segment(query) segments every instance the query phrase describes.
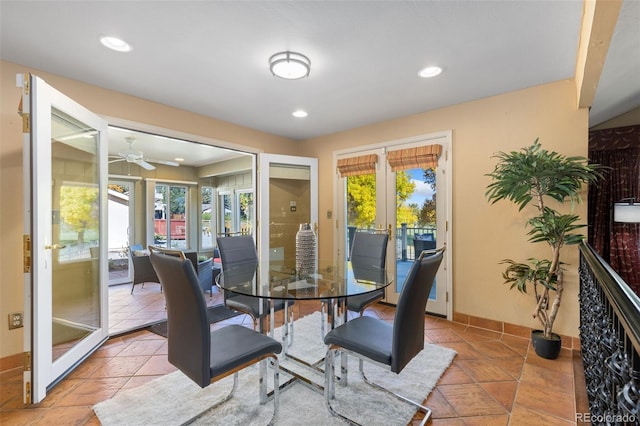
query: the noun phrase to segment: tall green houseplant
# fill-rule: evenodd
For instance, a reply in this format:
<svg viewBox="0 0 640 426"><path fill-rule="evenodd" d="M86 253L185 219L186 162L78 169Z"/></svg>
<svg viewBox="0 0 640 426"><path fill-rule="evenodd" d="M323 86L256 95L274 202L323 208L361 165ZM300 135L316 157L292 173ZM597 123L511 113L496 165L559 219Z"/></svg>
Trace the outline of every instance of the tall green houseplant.
<svg viewBox="0 0 640 426"><path fill-rule="evenodd" d="M570 201L572 206L581 202L580 192L582 185L597 181L601 177L600 166L588 163L584 157L568 157L543 149L537 138L533 144L518 151L500 152L494 156L498 161L493 172L487 175L492 178L492 183L487 187L486 196L492 204L502 200L507 200L518 206L520 211L531 204L535 207L536 214L527 220L529 242L534 243L547 243L551 251L549 259L528 258L528 263L521 263L507 258L501 262L508 265L503 275L506 283L523 293L531 289L535 298L535 307L531 315L540 321L545 339L551 339L553 335L553 326L561 304L564 289L563 276L563 264L560 260L561 249L565 246L579 244L585 236L575 231L587 225L578 224L579 216L574 214L562 214L548 205L549 200L554 200L560 203Z"/></svg>

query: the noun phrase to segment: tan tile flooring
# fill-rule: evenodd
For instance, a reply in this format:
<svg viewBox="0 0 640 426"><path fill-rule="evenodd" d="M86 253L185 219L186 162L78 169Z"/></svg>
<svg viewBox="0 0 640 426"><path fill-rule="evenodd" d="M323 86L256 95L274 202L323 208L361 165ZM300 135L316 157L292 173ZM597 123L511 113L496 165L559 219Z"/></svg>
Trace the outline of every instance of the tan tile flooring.
<svg viewBox="0 0 640 426"><path fill-rule="evenodd" d="M427 315L425 319L425 341L452 348L458 354L425 402L434 411L430 425L575 425L576 404L572 353L564 348L558 360L551 361L536 357L529 340L462 325ZM90 425L99 423L91 408L96 403L110 398L122 390L133 388L175 370L166 360L167 348L166 339L144 329L112 338L66 378L55 386L44 401L32 407L24 408L21 401L21 370L3 371L0 376L0 425L60 424ZM392 321L395 308L379 304L367 310L366 314ZM320 308L318 302L296 303L294 310L296 317L307 315ZM249 327L251 322L242 315L213 326L218 327L230 323L243 323ZM217 299L206 297L212 304ZM113 306L113 310L127 310ZM149 285L149 291L158 290ZM418 423L419 414L412 423ZM137 285L135 292L142 289ZM124 319L112 321L133 321Z"/></svg>

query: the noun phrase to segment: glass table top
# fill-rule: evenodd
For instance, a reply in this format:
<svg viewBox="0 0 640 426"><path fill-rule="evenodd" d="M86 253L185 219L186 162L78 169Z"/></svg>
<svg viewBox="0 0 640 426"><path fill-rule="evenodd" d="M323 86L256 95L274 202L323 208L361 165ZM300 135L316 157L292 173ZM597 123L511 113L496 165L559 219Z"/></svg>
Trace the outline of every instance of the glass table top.
<svg viewBox="0 0 640 426"><path fill-rule="evenodd" d="M315 273L302 276L293 271L268 262L238 262L231 265L223 265L221 273L216 280L216 284L222 289L240 294L263 298L276 299L321 299L346 297L369 293L388 286L392 282L384 268L365 264L352 264L351 262L329 263Z"/></svg>

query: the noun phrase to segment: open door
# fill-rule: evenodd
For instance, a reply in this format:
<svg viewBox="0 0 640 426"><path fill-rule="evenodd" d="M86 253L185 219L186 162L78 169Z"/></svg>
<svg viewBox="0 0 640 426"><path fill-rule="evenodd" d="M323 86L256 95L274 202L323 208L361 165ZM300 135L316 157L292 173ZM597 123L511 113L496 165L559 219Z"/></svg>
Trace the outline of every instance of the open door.
<svg viewBox="0 0 640 426"><path fill-rule="evenodd" d="M268 154L259 154L259 184L258 188L259 220L258 252L261 261L270 261L272 268L280 268L284 270L294 270L296 266L296 236L301 224L310 224L311 228L315 230L317 243L318 205L318 163L316 158ZM268 281L268 276L263 276L262 280ZM263 268L267 275L267 269Z"/></svg>
<svg viewBox="0 0 640 426"><path fill-rule="evenodd" d="M51 87L38 77L30 75L18 75L18 85L22 87L22 109L24 140L24 227L25 259L24 263L25 319L24 346L25 353L24 392L23 402L27 404L42 402L51 387L67 374L108 338L106 213L107 206L107 122Z"/></svg>

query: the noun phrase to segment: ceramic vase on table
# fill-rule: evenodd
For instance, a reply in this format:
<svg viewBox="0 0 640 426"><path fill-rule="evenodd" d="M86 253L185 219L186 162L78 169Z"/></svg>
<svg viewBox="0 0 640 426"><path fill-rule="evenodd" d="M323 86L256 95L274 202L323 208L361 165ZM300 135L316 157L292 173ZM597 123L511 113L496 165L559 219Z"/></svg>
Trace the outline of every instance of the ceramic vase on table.
<svg viewBox="0 0 640 426"><path fill-rule="evenodd" d="M299 230L296 235L296 269L298 276L305 277L316 273L317 268L316 247L317 243L315 233L309 223L300 224Z"/></svg>

